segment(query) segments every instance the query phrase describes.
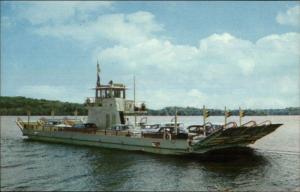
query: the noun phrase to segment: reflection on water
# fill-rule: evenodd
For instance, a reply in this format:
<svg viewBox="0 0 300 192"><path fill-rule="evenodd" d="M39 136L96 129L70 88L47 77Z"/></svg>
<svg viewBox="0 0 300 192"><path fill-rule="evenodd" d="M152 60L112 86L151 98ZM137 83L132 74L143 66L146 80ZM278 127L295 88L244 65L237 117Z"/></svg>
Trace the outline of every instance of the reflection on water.
<svg viewBox="0 0 300 192"><path fill-rule="evenodd" d="M185 191L190 190L204 191L211 190L237 190L280 191L293 190L299 186L300 180L300 170L299 135L298 118L280 117L286 125L257 143L251 147L255 149L247 149L212 153L201 156L186 156L182 157L172 156L165 156L143 153L97 148L57 144L53 144L23 140L20 132L14 123L15 117L2 117L1 126L1 190L110 190L181 190ZM186 117L186 122L193 122L191 117ZM162 120L162 116L157 119Z"/></svg>
<svg viewBox="0 0 300 192"><path fill-rule="evenodd" d="M91 173L96 181L93 188L103 188L107 190L115 190L119 189L124 190L129 189L160 190L158 189L173 190L205 190L233 188L239 185L244 185L248 183L247 175L253 175L254 177L265 170L270 164L267 159L258 152L251 150L245 151L235 154L229 152L205 155L199 159L199 156L185 156L181 157L169 156L162 156L140 153L133 153L129 154L122 151L114 151L113 153L109 150L104 149L100 151L94 149L89 151L89 162ZM247 180L238 180L239 177Z"/></svg>

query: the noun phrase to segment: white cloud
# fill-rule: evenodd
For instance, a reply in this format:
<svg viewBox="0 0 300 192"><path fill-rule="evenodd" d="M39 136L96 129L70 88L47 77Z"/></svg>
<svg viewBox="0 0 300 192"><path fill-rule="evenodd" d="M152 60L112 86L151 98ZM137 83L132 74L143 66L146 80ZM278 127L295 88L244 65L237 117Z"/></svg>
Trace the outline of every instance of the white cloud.
<svg viewBox="0 0 300 192"><path fill-rule="evenodd" d="M272 35L261 38L255 43L245 40L237 38L229 34L225 33L223 34L214 34L201 40L199 46L179 45L174 44L166 40L161 40L154 38L148 39L142 43L128 46L126 45L117 45L113 47L100 50L94 57L101 58L101 62L110 69L112 74L120 75L128 73L134 74L138 74L143 86L141 92L146 95L145 100L150 97L151 102L154 106L179 105L190 105L192 104L201 106L204 102L212 105L224 103L234 105L237 103L242 103L246 106L257 107L277 105L282 106L298 105L298 101L295 99L286 100L287 96L297 98L298 92L286 89L284 95L279 85L279 78L283 76L292 76L294 80L288 82L291 87L299 87L299 82L297 78L299 74L300 53L295 50L300 50L300 33L288 33L280 35ZM202 92L197 93L197 90Z"/></svg>
<svg viewBox="0 0 300 192"><path fill-rule="evenodd" d="M145 103L151 105L147 106L153 109L159 109L166 106L186 106L201 107L201 104L205 103L208 101L207 96L196 89L191 89L187 91L183 91L180 89L167 90L158 88L157 90L145 90L142 95L139 95L139 101L147 102Z"/></svg>
<svg viewBox="0 0 300 192"><path fill-rule="evenodd" d="M289 33L281 35L272 35L263 38L254 43L231 36L231 40L221 41L222 37L227 38L228 34L224 34L215 34L206 38L201 40L199 47L186 45L179 45L173 44L169 41L152 38L148 39L141 43L129 46L125 45L118 45L101 50L96 54L95 58L101 58L104 62L109 64L116 63L122 68L126 68L132 70L144 71L140 69L150 67L154 70L163 70L163 73L169 73L175 71L182 73L189 73L197 71L200 75L212 77L206 74L208 69L210 73L214 73L218 76L226 76L232 74L236 75L247 74L251 74L256 66L263 68L266 65L288 65L289 63L298 64L291 61L290 56L297 60L299 55L299 49L300 35L297 33ZM197 67L205 67L205 70L198 70ZM271 54L272 63L267 60ZM262 61L259 59L265 59L269 62ZM283 62L286 58L287 62Z"/></svg>
<svg viewBox="0 0 300 192"><path fill-rule="evenodd" d="M241 69L243 74L248 75L252 74L253 70L254 72L255 63L254 59L246 58L245 59L241 59L237 61L238 64Z"/></svg>
<svg viewBox="0 0 300 192"><path fill-rule="evenodd" d="M142 42L154 35L152 34L163 30L163 25L159 24L155 21L155 17L152 13L144 11L139 11L129 14L115 13L105 14L101 13L101 10L106 9L112 9L112 2L80 2L76 1L74 2L27 2L20 4L14 9L19 13L19 17L28 20L33 26L32 31L37 34L43 36L50 36L65 39L65 38L77 41L86 44L94 43L95 44L102 41L110 41L113 43L127 44L128 45Z"/></svg>
<svg viewBox="0 0 300 192"><path fill-rule="evenodd" d="M134 74L138 75L139 98L150 104L149 108L158 108L170 105L191 106L201 106L205 104L211 107L217 107L228 105L238 107L239 103L246 107L254 107L259 108L277 106L299 106L298 97L300 91L290 90L300 86L298 82L300 58L300 33L273 34L263 37L255 42L236 37L229 33L213 34L200 40L198 45L194 46L181 44L175 44L160 37L157 32L164 31L163 25L157 22L154 15L150 12L140 11L128 14L107 14L101 15L87 21L81 21L90 11L94 11L93 7L87 7L80 10L77 5L76 8L68 9L64 13L60 14L61 22L56 22L58 17L43 16L36 20L39 14L35 13L29 20L33 25L36 34L55 37L63 39L67 38L75 40L81 43L85 42L94 43L109 41L113 44L107 48L99 47L93 53L93 60L100 59L104 75L109 71L109 74L113 74L116 81L128 79L128 74ZM36 87L32 89L26 88L36 94L41 89L45 96L52 87ZM68 95L69 91L58 88L59 92L50 94L59 95L63 94ZM75 17L72 22L68 22L71 17ZM81 11L85 14L76 14ZM295 15L293 12L287 15ZM287 89L285 84L289 84Z"/></svg>
<svg viewBox="0 0 300 192"><path fill-rule="evenodd" d="M293 77L287 76L283 76L278 79L278 87L279 91L283 94L288 94L292 93L296 95L300 95L300 89L299 84L300 76L298 76L298 78L291 76ZM299 83L294 83L297 82Z"/></svg>
<svg viewBox="0 0 300 192"><path fill-rule="evenodd" d="M94 20L89 21L85 22L76 22L69 24L58 24L52 25L46 24L36 28L35 31L38 34L44 36L52 36L60 38L71 38L71 39L86 43L87 42L97 42L100 40L109 40L115 43L127 44L128 45L133 44L144 41L148 38L151 37L153 32L161 31L163 29L162 25L156 23L154 19L154 15L148 12L140 12L142 11L129 14L108 14L99 16Z"/></svg>
<svg viewBox="0 0 300 192"><path fill-rule="evenodd" d="M286 25L296 26L300 26L300 6L298 5L288 9L287 11L283 13L281 12L277 14L276 20L279 24Z"/></svg>
<svg viewBox="0 0 300 192"><path fill-rule="evenodd" d="M298 42L300 41L300 37L299 33L295 33L291 32L290 33L280 34L282 35L276 34L274 34L266 36L258 40L256 44L257 44L257 48L263 51L267 51L272 54L273 53L279 54L281 50L282 55L290 55L288 54L298 55L299 53L300 46Z"/></svg>
<svg viewBox="0 0 300 192"><path fill-rule="evenodd" d="M36 25L48 23L56 24L59 23L59 24L71 21L75 17L82 18L86 18L91 12L100 10L103 8L109 8L112 3L107 1L98 2L94 2L64 1L59 2L53 1L55 2L49 1L45 1L43 2L24 2L18 5L16 8L18 11L20 17L26 19L32 23L30 24Z"/></svg>

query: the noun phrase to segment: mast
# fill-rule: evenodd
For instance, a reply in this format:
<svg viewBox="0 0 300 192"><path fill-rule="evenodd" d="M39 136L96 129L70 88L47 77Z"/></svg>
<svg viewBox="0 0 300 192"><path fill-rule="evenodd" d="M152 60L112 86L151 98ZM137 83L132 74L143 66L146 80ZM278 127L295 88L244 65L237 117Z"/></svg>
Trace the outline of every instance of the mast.
<svg viewBox="0 0 300 192"><path fill-rule="evenodd" d="M134 124L136 127L136 121L137 119L135 110L136 104L136 89L135 85L136 87L135 79L135 75L134 75L133 79L134 83L133 81L134 85Z"/></svg>
<svg viewBox="0 0 300 192"><path fill-rule="evenodd" d="M95 95L97 101L98 96L98 92L97 87L100 87L100 68L98 60L97 61L97 78L96 87L95 92L96 90Z"/></svg>
<svg viewBox="0 0 300 192"><path fill-rule="evenodd" d="M174 125L175 131L176 136L178 133L177 119L177 107L175 110L175 127Z"/></svg>

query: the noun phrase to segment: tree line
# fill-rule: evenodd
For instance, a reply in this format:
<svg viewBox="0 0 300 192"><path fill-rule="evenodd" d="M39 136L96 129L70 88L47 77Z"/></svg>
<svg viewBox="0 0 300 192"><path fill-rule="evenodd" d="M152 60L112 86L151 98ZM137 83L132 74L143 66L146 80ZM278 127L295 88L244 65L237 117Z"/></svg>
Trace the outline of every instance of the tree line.
<svg viewBox="0 0 300 192"><path fill-rule="evenodd" d="M4 116L7 115L27 115L27 111L30 111L31 115L50 115L53 110L55 115L74 115L75 110L79 111L78 112L78 115L87 115L87 110L84 106L83 104L65 102L48 100L42 99L37 99L22 97L21 96L17 97L2 97L4 96L0 97L0 115Z"/></svg>
<svg viewBox="0 0 300 192"><path fill-rule="evenodd" d="M26 115L29 110L31 115L51 115L51 111L54 111L55 115L74 115L74 111L77 110L79 115L83 116L87 115L87 110L84 104L66 102L56 101L41 99L37 99L22 97L20 96L16 97L12 97L2 96L0 99L0 116L13 115ZM202 109L197 108L193 107L178 107L174 106L172 107L166 107L162 109L158 109L156 110L152 109L148 109L148 115L159 116L174 115L176 110L178 115L183 116L199 116L203 113ZM250 116L277 115L300 115L300 107L289 107L282 109L244 109L246 115ZM224 116L224 110L216 109L208 109L211 116ZM239 109L231 110L232 115L239 115Z"/></svg>
<svg viewBox="0 0 300 192"><path fill-rule="evenodd" d="M192 107L178 107L174 106L172 107L166 107L162 109L156 110L148 109L148 114L156 116L159 116L174 115L177 109L177 115L184 116L199 116L203 114L203 110L198 108ZM300 115L300 107L287 107L289 108L279 109L243 109L244 113L248 116L255 116L276 115ZM224 110L216 109L206 109L208 110L210 115L213 116L223 116L224 114ZM233 110L229 110L233 116L238 116L239 114L239 109L235 109Z"/></svg>

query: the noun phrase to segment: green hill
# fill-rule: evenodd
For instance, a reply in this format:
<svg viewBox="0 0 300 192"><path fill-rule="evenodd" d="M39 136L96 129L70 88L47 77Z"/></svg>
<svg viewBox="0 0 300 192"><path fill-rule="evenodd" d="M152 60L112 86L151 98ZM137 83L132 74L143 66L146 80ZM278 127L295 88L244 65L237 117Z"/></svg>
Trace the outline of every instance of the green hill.
<svg viewBox="0 0 300 192"><path fill-rule="evenodd" d="M201 115L203 114L202 109L191 107L177 107L173 106L175 107L166 107L162 109L157 110L153 110L149 109L148 114L154 115L158 115L162 116L167 115L174 115L175 113L176 108L177 110L177 114L179 115L186 116ZM249 116L253 116L274 115L300 115L300 107L288 107L290 108L278 109L243 109L246 115ZM224 110L216 109L208 109L210 113L211 116L223 116L224 114ZM231 114L235 116L235 115L239 115L239 111L240 110L236 109L234 110L230 110Z"/></svg>
<svg viewBox="0 0 300 192"><path fill-rule="evenodd" d="M77 110L79 115L87 115L87 110L83 104L66 102L56 101L41 99L35 99L23 97L12 97L2 96L0 99L0 115L4 116L7 115L27 115L27 111L30 110L32 115L51 115L51 111L54 110L56 115L73 115L75 110ZM158 110L148 109L148 115L162 116L169 115L174 115L177 108L178 115L189 116L198 115L202 115L202 109L197 108L193 107L177 107L166 107ZM283 109L244 109L245 113L250 116L259 115L300 115L300 107L290 107ZM211 117L212 116L224 115L224 111L217 109L209 109ZM231 110L232 115L238 115L240 111L236 110Z"/></svg>
<svg viewBox="0 0 300 192"><path fill-rule="evenodd" d="M78 115L87 115L87 109L84 108L83 104L64 102L47 100L43 99L35 99L23 97L0 97L0 115L27 115L27 111L29 110L31 111L31 115L51 115L51 111L53 110L55 111L55 115L73 115L75 110L77 109L78 111Z"/></svg>

